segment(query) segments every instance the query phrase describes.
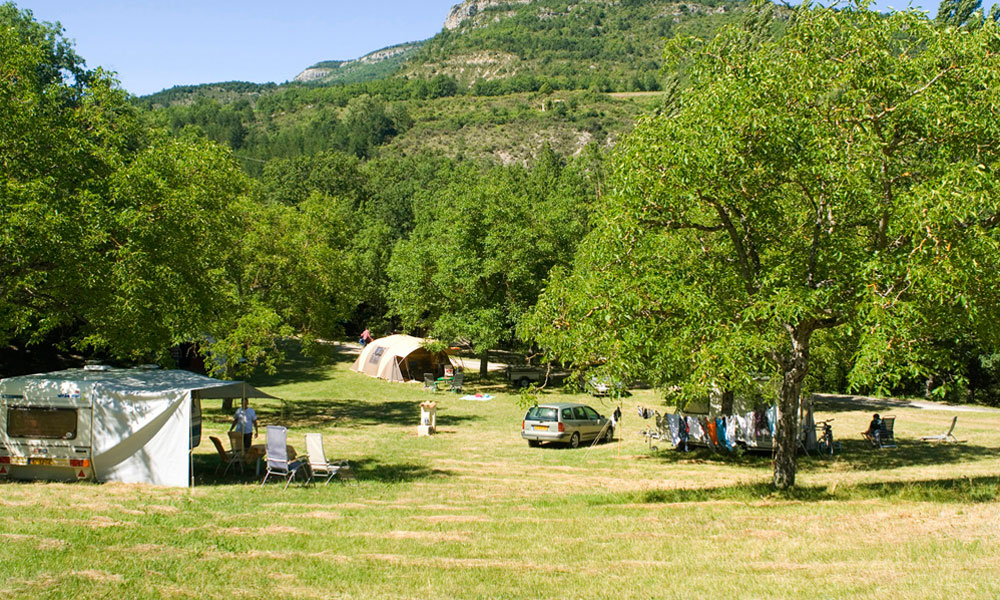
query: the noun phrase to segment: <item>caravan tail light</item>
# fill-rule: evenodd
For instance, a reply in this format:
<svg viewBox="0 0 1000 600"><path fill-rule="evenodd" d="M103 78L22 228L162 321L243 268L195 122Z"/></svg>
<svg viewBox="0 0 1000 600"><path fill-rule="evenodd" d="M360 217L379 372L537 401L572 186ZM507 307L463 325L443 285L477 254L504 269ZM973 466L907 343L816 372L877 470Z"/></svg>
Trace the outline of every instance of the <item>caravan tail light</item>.
<svg viewBox="0 0 1000 600"><path fill-rule="evenodd" d="M90 462L89 459L72 459L68 462L70 462L70 466L75 467L81 467L85 468L90 466Z"/></svg>
<svg viewBox="0 0 1000 600"><path fill-rule="evenodd" d="M563 422L559 422L558 425L558 431L560 432L564 432L565 430L564 424Z"/></svg>

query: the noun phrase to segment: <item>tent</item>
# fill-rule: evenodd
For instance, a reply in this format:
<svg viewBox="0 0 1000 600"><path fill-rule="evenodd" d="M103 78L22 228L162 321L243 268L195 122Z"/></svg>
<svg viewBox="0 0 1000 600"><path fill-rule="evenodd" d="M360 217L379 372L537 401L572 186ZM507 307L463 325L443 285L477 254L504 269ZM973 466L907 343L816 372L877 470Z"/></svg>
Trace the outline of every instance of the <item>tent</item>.
<svg viewBox="0 0 1000 600"><path fill-rule="evenodd" d="M423 347L425 339L397 334L375 340L365 346L360 355L351 368L352 370L391 381L409 381L422 379L424 373L431 373L436 377L443 374L445 365L451 365L450 359L444 351L432 352Z"/></svg>
<svg viewBox="0 0 1000 600"><path fill-rule="evenodd" d="M274 398L250 385L237 381L224 381L182 370L116 369L100 366L0 379L0 474L22 479L86 479L187 487L191 480L191 449L199 445L201 434L201 400L213 398Z"/></svg>

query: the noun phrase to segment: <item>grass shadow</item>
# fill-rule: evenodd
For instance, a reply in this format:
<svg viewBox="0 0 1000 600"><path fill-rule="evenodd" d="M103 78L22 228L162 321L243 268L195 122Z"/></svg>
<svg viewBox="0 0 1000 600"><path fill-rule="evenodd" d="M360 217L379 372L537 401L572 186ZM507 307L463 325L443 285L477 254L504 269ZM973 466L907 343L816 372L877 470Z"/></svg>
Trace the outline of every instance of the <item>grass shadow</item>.
<svg viewBox="0 0 1000 600"><path fill-rule="evenodd" d="M715 501L757 502L764 501L795 501L799 502L889 500L942 503L986 503L1000 500L1000 476L922 480L903 482L890 482L837 486L797 486L787 490L777 490L769 483L749 484L710 488L663 490L653 490L611 495L584 497L588 504L593 505L693 503Z"/></svg>
<svg viewBox="0 0 1000 600"><path fill-rule="evenodd" d="M277 424L293 429L312 429L332 427L346 427L357 428L377 425L416 426L419 419L419 409L417 403L410 401L386 401L376 404L347 399L341 400L324 399L320 400L300 400L264 406L259 404L256 408L261 424ZM232 416L220 409L203 407L203 420L226 426L232 422ZM446 414L438 414L437 421L439 425L457 425L467 422L481 421L483 417Z"/></svg>
<svg viewBox="0 0 1000 600"><path fill-rule="evenodd" d="M810 454L799 454L798 465L800 470L821 469L834 466L841 469L846 468L856 471L879 471L909 467L969 462L996 457L996 448L965 444L934 444L898 440L898 448L875 449L864 439L853 440L839 440L842 449L833 456ZM666 463L687 463L721 464L737 466L757 466L771 463L771 452L739 451L735 452L717 451L699 447L685 453L668 446L650 452L650 458Z"/></svg>
<svg viewBox="0 0 1000 600"><path fill-rule="evenodd" d="M403 483L420 480L451 477L453 473L447 470L432 468L420 464L408 462L386 462L376 458L350 458L351 471L358 481L372 481L382 483ZM223 473L225 467L217 468L221 464L217 455L194 455L195 487L212 486L259 485L267 467L262 463L259 475L254 464L245 465L242 471L234 467ZM293 483L302 483L301 477L297 477Z"/></svg>
<svg viewBox="0 0 1000 600"><path fill-rule="evenodd" d="M273 375L261 374L253 377L253 384L257 386L269 387L329 379L328 368L335 364L356 361L356 355L345 351L341 345L333 343L317 343L310 346L307 353L300 341L295 339L285 339L280 342L280 348L285 356L279 371Z"/></svg>

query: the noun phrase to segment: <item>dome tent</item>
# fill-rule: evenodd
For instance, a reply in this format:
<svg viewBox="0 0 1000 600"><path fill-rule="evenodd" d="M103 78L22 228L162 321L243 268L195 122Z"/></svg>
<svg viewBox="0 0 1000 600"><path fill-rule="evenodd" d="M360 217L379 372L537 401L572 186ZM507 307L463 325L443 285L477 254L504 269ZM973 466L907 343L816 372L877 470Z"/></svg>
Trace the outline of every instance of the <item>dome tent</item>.
<svg viewBox="0 0 1000 600"><path fill-rule="evenodd" d="M435 377L443 375L445 365L451 365L450 359L444 351L432 352L423 347L425 339L399 334L374 340L365 347L351 368L352 370L391 381L404 381L421 380L424 373L432 373Z"/></svg>

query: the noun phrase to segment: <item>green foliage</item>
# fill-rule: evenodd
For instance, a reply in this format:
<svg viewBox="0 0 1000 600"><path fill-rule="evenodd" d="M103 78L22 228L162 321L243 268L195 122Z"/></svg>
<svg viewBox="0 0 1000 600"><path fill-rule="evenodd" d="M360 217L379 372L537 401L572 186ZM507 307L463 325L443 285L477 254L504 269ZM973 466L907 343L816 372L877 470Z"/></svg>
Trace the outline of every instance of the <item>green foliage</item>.
<svg viewBox="0 0 1000 600"><path fill-rule="evenodd" d="M586 228L586 181L579 170L562 165L560 159L546 148L530 171L520 168L495 168L483 174L467 167L459 170L439 196L415 207L417 224L411 236L396 245L389 267L389 304L406 329L419 328L440 339L468 341L478 353L513 342L516 323L533 306L542 282L553 265L567 263Z"/></svg>
<svg viewBox="0 0 1000 600"><path fill-rule="evenodd" d="M708 45L681 39L667 47L671 61L687 61L690 83L670 111L643 120L619 148L613 165L612 188L572 272L561 273L544 295L529 330L558 356L581 363L607 362L609 370L643 377L661 385L680 383L688 396L703 395L713 388L736 389L764 373L782 382L775 482L780 488L794 483L796 402L809 366L814 332L839 327L858 337L855 358L848 377L855 385L888 385L949 366L956 355L939 351L939 341L970 335L990 349L1000 341L999 287L989 274L998 268L996 165L1000 128L993 116L1000 107L996 24L969 33L941 28L913 11L885 16L859 9L837 11L805 6L797 11L784 36L773 43L757 34L759 26L730 28Z"/></svg>

